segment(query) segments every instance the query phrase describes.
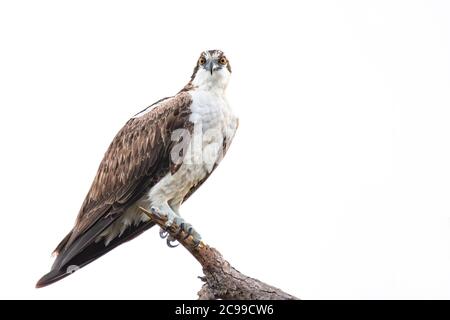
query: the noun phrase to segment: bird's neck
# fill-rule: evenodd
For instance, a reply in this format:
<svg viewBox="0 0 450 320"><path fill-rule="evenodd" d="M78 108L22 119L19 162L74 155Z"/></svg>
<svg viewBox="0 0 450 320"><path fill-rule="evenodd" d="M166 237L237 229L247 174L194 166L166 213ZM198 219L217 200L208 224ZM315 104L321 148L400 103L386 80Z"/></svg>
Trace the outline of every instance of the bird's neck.
<svg viewBox="0 0 450 320"><path fill-rule="evenodd" d="M224 95L228 85L229 77L227 73L220 71L216 71L211 74L203 70L197 72L195 76L192 80L192 84L197 90L204 91L213 92L220 95Z"/></svg>
<svg viewBox="0 0 450 320"><path fill-rule="evenodd" d="M189 81L187 85L180 91L183 92L190 91L192 90L209 92L219 96L225 96L226 93L227 83L214 81L207 81L199 83L197 83L194 81Z"/></svg>

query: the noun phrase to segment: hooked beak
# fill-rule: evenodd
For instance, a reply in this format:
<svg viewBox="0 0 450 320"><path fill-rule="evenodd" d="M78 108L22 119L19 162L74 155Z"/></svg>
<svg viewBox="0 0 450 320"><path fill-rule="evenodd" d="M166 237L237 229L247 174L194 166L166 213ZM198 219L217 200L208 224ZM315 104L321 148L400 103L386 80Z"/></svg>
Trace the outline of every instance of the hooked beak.
<svg viewBox="0 0 450 320"><path fill-rule="evenodd" d="M211 76L213 73L215 65L214 61L210 61L206 68L209 72L210 70Z"/></svg>

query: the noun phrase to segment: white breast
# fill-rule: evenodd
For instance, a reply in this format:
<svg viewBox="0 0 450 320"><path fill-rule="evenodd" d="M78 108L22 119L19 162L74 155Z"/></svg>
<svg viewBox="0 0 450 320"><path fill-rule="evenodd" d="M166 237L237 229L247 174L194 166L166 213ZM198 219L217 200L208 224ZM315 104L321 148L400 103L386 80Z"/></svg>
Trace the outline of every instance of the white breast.
<svg viewBox="0 0 450 320"><path fill-rule="evenodd" d="M183 199L190 189L201 181L208 175L223 156L223 145L224 139L229 142L232 138L237 127L237 119L233 114L224 95L213 91L195 90L191 93L192 100L190 120L194 125L193 133L191 137L191 142L186 152L185 157L181 166L174 175L169 173L162 179L150 190L149 199L151 203L157 203L166 202L175 207L179 206Z"/></svg>

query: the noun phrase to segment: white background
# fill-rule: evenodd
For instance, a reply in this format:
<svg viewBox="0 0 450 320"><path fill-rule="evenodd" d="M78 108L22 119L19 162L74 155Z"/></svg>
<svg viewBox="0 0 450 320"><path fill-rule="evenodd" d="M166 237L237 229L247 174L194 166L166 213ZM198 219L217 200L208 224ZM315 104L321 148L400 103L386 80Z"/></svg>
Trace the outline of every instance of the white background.
<svg viewBox="0 0 450 320"><path fill-rule="evenodd" d="M182 215L195 225L207 242L217 248L241 271L304 299L341 299L450 298L450 7L448 1L201 1L167 1L154 4L148 1L47 1L2 1L0 7L0 124L1 153L0 298L116 298L195 298L200 285L201 268L183 248L168 249L155 229L122 246L64 280L44 289L34 289L34 283L51 267L50 253L71 227L108 144L129 117L160 98L176 93L188 81L201 50L222 48L234 68L228 97L241 122L231 150L214 174L182 208Z"/></svg>

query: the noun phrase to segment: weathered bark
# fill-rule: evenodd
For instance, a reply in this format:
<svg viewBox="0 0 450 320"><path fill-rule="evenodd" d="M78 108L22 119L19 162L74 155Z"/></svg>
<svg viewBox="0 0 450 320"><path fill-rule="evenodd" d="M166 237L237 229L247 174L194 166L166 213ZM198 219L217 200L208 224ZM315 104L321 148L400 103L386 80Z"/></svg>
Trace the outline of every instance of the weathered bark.
<svg viewBox="0 0 450 320"><path fill-rule="evenodd" d="M205 282L198 294L200 300L228 299L243 300L296 300L297 298L278 289L241 273L233 267L222 256L218 250L207 245L203 242L196 246L191 236L187 237L186 233L182 231L175 225L165 229L166 218L155 215L144 208L139 208L146 214L157 224L162 227L174 238L189 251L194 258L201 264L204 274L200 279Z"/></svg>

